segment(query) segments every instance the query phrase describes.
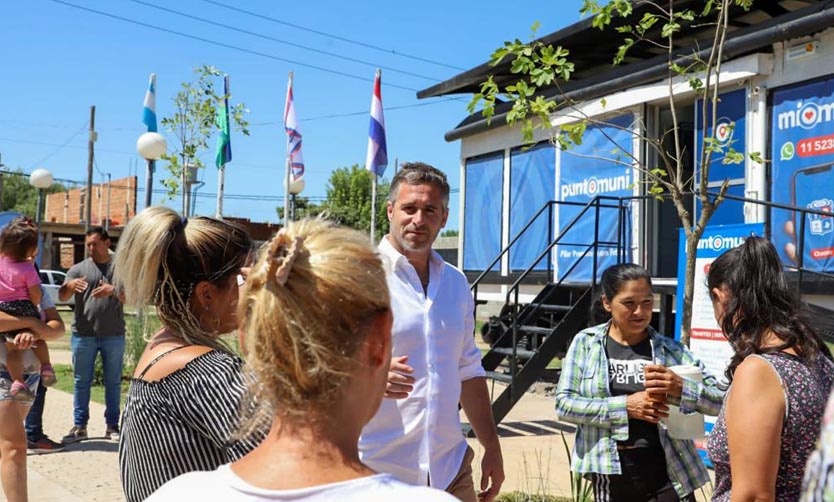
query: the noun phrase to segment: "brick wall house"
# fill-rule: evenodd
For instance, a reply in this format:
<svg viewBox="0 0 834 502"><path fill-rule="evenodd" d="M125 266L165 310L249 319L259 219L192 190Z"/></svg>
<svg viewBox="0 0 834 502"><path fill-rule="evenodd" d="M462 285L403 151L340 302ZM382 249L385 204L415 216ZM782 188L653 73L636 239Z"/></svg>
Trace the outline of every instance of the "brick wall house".
<svg viewBox="0 0 834 502"><path fill-rule="evenodd" d="M105 220L109 217L111 226L124 226L137 212L137 176L131 176L124 178L113 180L109 183L94 184L92 188L91 213L91 225L104 225ZM45 222L78 224L83 222L85 213L84 204L84 194L85 188L81 187L47 195L45 205L44 218ZM108 190L110 201L108 214Z"/></svg>

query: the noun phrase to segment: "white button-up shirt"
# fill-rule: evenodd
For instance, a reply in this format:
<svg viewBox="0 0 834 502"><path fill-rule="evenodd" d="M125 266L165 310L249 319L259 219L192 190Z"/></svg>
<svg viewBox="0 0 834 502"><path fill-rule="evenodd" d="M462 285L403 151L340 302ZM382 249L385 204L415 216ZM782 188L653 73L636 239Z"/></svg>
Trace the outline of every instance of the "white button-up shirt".
<svg viewBox="0 0 834 502"><path fill-rule="evenodd" d="M458 408L462 381L485 376L480 353L474 342L473 299L465 276L456 268L444 262L440 255L432 251L429 261L429 284L425 295L416 270L389 242L386 235L378 246L386 268L394 321L392 331L392 356L408 356L407 364L413 367L414 389L406 399L384 399L377 414L364 429L359 442L361 459L375 470L392 474L405 483L425 485L429 479L432 486L444 490L458 473L466 450L466 443L462 434Z"/></svg>

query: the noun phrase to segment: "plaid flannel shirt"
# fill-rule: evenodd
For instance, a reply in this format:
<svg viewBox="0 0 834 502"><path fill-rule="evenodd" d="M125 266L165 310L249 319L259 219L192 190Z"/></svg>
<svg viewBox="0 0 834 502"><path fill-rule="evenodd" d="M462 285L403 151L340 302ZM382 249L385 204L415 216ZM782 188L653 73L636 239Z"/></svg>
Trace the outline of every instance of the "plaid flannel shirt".
<svg viewBox="0 0 834 502"><path fill-rule="evenodd" d="M611 396L609 381L608 362L605 348L609 322L586 329L576 335L562 363L561 375L556 393L556 411L561 420L576 424L577 429L571 464L572 471L579 473L621 474L621 467L616 442L626 440L629 434L626 396ZM685 346L671 338L661 335L649 326L653 363L667 366L690 364L700 367L703 374L703 383L685 379L681 399L673 401L683 413L700 412L707 415L717 415L722 405L724 393L717 386L717 379L706 372L704 365ZM668 474L678 495L684 497L709 481L709 475L691 440L680 440L668 437L666 427L659 424L659 436L666 458Z"/></svg>

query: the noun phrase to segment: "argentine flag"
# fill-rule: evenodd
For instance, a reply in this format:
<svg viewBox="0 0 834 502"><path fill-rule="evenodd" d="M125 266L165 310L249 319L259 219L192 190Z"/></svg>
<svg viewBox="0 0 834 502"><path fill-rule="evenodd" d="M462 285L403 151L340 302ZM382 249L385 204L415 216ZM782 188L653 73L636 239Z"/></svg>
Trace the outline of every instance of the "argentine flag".
<svg viewBox="0 0 834 502"><path fill-rule="evenodd" d="M155 73L151 73L149 81L149 86L144 99L143 118L143 122L147 127L147 132L157 132L157 119L155 109L155 101L156 77Z"/></svg>

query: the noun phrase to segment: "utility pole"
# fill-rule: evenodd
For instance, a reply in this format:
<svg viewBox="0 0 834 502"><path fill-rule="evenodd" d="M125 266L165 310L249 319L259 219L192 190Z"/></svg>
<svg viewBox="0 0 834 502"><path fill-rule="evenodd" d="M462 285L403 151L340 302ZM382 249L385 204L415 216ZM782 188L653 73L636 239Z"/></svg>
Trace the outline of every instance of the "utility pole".
<svg viewBox="0 0 834 502"><path fill-rule="evenodd" d="M91 212L92 206L91 202L94 160L94 144L97 138L97 134L95 131L95 105L90 107L90 120L88 146L88 154L87 177L85 196L85 233L91 229Z"/></svg>
<svg viewBox="0 0 834 502"><path fill-rule="evenodd" d="M4 180L4 176L2 170L4 166L2 162L2 157L0 154L0 211L4 210L3 209L3 192L4 186L3 184Z"/></svg>
<svg viewBox="0 0 834 502"><path fill-rule="evenodd" d="M111 211L110 207L111 201L111 173L107 173L107 200L106 205L107 203L106 217L104 226L105 230L109 230L111 215Z"/></svg>

